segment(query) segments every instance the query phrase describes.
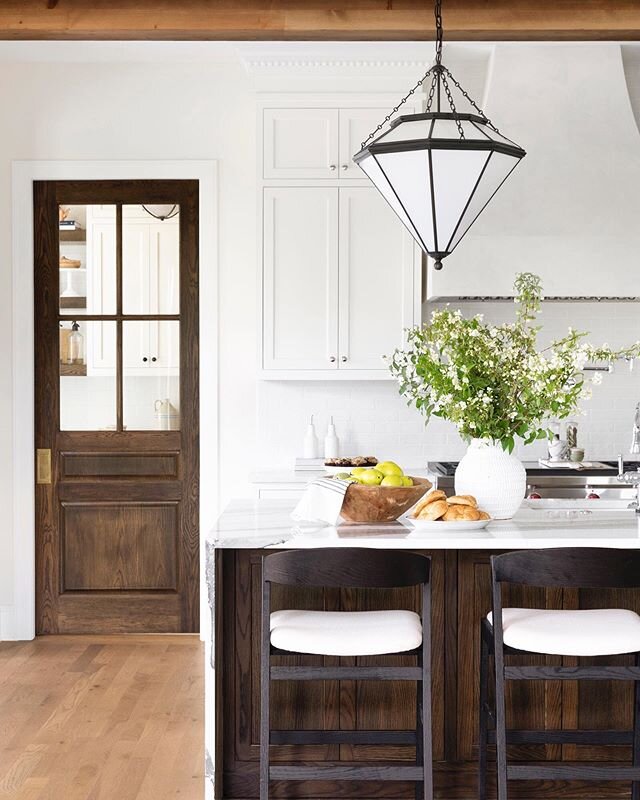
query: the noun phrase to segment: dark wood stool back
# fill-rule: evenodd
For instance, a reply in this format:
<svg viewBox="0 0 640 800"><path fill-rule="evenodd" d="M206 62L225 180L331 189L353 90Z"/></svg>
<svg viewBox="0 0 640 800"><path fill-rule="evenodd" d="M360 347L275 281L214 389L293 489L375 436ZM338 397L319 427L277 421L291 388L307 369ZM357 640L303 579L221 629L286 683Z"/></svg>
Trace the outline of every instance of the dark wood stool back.
<svg viewBox="0 0 640 800"><path fill-rule="evenodd" d="M340 547L277 552L263 557L262 568L260 800L267 800L270 780L312 780L415 781L417 800L432 800L431 657L430 615L431 611L430 577L431 565L430 558L413 552ZM271 584L304 587L350 588L394 588L421 586L422 644L413 654L417 657L417 666L359 666L352 657L350 666L272 666L271 655L297 655L293 652L277 650L271 646ZM415 731L354 730L284 731L270 730L270 680L377 680L413 680L418 682ZM338 744L416 744L416 766L396 765L365 765L360 762L340 762L336 764L269 766L269 744L289 744L327 743Z"/></svg>
<svg viewBox="0 0 640 800"><path fill-rule="evenodd" d="M586 780L591 781L632 781L632 800L640 800L640 653L635 653L635 666L616 666L599 664L595 666L505 666L505 654L540 656L539 652L533 653L512 648L504 644L502 584L516 584L545 588L596 589L623 589L640 587L640 552L605 548L550 548L541 550L517 551L492 557L492 623L485 619L481 623L479 799L487 799L487 745L495 739L496 749L498 800L507 800L507 783L508 779L544 781ZM582 730L536 731L508 730L506 724L505 701L505 680L626 680L635 682L634 727L633 731L586 731ZM507 747L508 743L591 744L616 744L627 743L633 745L633 766L605 765L511 765L507 763ZM495 709L491 709L488 702L489 655L494 656L495 678ZM491 719L495 724L495 735L488 729Z"/></svg>

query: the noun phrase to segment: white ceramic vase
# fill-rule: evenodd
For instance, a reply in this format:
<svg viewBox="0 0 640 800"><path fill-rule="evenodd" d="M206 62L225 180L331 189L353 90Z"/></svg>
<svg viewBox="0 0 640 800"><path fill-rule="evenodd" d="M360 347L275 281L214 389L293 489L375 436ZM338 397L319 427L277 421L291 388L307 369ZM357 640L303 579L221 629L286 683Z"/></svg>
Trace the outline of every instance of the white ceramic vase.
<svg viewBox="0 0 640 800"><path fill-rule="evenodd" d="M455 472L455 494L470 494L476 497L479 506L495 519L509 519L515 514L524 499L526 488L526 472L520 460L504 451L500 445L491 444L484 440L474 439L470 444Z"/></svg>

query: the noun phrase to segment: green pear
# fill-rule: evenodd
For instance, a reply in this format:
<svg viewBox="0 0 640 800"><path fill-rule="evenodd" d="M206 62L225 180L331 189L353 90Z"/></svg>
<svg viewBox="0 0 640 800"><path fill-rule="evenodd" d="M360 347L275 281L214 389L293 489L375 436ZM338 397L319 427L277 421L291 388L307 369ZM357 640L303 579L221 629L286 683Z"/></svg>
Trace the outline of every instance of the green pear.
<svg viewBox="0 0 640 800"><path fill-rule="evenodd" d="M386 461L377 464L375 469L381 472L385 476L403 476L404 473L401 467L394 462L390 461Z"/></svg>
<svg viewBox="0 0 640 800"><path fill-rule="evenodd" d="M385 476L376 469L366 469L357 476L360 483L370 486L375 486L379 485Z"/></svg>
<svg viewBox="0 0 640 800"><path fill-rule="evenodd" d="M382 480L380 486L397 487L401 487L406 485L404 482L404 477L397 475L386 475Z"/></svg>

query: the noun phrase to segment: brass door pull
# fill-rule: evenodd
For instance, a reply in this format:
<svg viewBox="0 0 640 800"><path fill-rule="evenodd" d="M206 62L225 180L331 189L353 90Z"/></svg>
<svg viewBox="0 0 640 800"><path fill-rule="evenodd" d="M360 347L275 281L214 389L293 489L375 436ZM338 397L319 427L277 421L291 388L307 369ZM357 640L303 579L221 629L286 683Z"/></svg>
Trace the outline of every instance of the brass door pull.
<svg viewBox="0 0 640 800"><path fill-rule="evenodd" d="M51 474L51 449L37 449L36 454L36 480L37 484L51 484L52 479Z"/></svg>

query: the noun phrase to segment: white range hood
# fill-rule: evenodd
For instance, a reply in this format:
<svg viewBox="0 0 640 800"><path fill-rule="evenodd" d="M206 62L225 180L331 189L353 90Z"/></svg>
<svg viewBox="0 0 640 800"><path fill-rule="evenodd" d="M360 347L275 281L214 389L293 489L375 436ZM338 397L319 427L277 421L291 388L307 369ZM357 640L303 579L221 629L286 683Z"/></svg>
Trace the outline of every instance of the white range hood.
<svg viewBox="0 0 640 800"><path fill-rule="evenodd" d="M442 272L429 269L428 296L432 298L511 296L514 274L529 270L542 276L546 296L577 298L640 297L640 138L629 97L620 44L552 44L511 43L494 45L487 74L483 109L506 135L521 144L528 153L506 184L502 187L453 254L445 260Z"/></svg>

